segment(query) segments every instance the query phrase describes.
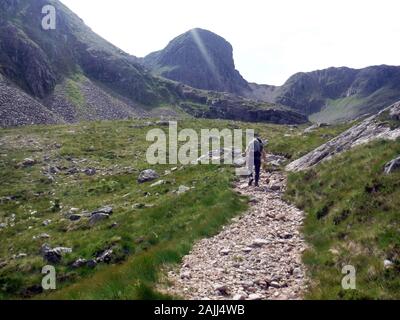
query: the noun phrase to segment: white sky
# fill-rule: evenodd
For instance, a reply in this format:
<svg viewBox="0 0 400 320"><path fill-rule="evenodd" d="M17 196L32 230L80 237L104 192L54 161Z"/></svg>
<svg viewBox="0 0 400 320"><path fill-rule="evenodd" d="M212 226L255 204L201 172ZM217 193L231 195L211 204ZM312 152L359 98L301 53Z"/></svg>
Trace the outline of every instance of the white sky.
<svg viewBox="0 0 400 320"><path fill-rule="evenodd" d="M288 77L297 72L321 69L333 66L346 66L358 68L379 64L400 65L400 23L399 18L400 0L111 0L60 0L76 13L96 32L106 39L130 54L140 57L165 47L170 40L189 29L198 27L210 30L222 36L233 45L236 67L246 80L266 84L281 85Z"/></svg>

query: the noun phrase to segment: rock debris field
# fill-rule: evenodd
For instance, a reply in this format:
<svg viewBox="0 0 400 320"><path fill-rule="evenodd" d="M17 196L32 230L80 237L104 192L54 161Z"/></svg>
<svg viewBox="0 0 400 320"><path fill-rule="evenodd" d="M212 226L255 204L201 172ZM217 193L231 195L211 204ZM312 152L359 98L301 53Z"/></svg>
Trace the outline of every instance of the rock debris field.
<svg viewBox="0 0 400 320"><path fill-rule="evenodd" d="M306 248L306 244L300 232L304 217L304 213L293 206L283 201L281 197L286 185L286 179L283 173L278 172L271 174L263 173L259 188L247 186L247 180L241 180L235 189L240 193L250 197L250 209L241 216L234 218L229 225L224 227L220 233L213 237L199 241L184 259L178 271L168 271L168 279L171 284L166 292L186 299L207 300L273 300L302 299L307 283L304 266L301 261L301 256Z"/></svg>

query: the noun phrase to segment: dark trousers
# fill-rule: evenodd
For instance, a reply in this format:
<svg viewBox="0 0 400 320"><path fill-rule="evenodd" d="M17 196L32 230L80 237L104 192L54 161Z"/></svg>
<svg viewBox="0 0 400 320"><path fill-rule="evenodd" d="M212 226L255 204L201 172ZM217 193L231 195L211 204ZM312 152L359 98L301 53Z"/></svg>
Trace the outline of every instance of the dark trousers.
<svg viewBox="0 0 400 320"><path fill-rule="evenodd" d="M259 183L260 174L261 166L261 158L257 157L255 157L254 160L254 171L251 173L250 178L250 185L254 179L257 186Z"/></svg>

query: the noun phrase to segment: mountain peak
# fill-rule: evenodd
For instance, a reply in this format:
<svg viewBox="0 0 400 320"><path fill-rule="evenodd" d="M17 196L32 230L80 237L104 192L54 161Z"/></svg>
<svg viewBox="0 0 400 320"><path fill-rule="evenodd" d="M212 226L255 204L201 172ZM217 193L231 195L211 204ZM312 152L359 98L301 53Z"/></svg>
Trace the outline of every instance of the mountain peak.
<svg viewBox="0 0 400 320"><path fill-rule="evenodd" d="M144 58L144 63L157 74L172 80L178 81L199 89L229 92L239 94L244 90L248 89L248 84L235 68L232 45L222 37L208 30L198 28L194 28L182 34L170 41L166 48L160 51L152 53Z"/></svg>

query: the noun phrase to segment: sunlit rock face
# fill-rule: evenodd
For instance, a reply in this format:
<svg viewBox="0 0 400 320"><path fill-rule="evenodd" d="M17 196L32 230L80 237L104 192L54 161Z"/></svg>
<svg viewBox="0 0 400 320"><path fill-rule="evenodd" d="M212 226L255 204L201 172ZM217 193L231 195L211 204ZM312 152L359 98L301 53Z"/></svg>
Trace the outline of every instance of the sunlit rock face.
<svg viewBox="0 0 400 320"><path fill-rule="evenodd" d="M144 64L155 72L167 78L187 84L195 88L240 94L246 90L249 90L249 85L235 68L233 56L233 49L230 43L223 38L209 31L201 29L193 29L172 40L165 49L150 54L144 58Z"/></svg>

